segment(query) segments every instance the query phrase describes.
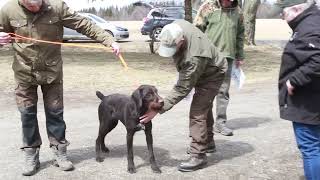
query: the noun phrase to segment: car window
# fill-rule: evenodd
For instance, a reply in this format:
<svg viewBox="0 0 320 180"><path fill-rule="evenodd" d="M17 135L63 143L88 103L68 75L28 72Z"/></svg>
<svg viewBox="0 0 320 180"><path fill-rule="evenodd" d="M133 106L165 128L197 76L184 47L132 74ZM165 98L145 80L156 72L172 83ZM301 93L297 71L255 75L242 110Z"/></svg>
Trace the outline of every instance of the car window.
<svg viewBox="0 0 320 180"><path fill-rule="evenodd" d="M184 10L181 8L172 8L168 9L165 9L163 13L169 17L169 18L178 19L183 19L184 17Z"/></svg>
<svg viewBox="0 0 320 180"><path fill-rule="evenodd" d="M89 15L88 14L88 18L89 18L96 22L101 23L105 23L107 22L103 19L97 16Z"/></svg>
<svg viewBox="0 0 320 180"><path fill-rule="evenodd" d="M159 8L155 8L155 9L150 10L147 16L148 18L152 18L153 17L152 14L153 12L156 16L157 17L161 17L156 15L160 15L162 12L163 11ZM154 13L155 12L157 13Z"/></svg>

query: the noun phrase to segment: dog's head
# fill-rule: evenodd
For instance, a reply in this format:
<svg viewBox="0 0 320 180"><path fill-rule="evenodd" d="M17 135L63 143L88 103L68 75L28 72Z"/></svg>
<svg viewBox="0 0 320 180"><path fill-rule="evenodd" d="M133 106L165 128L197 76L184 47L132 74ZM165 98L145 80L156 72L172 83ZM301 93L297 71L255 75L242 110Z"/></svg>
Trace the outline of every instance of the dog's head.
<svg viewBox="0 0 320 180"><path fill-rule="evenodd" d="M132 98L135 102L140 112L140 113L144 113L149 110L151 109L156 110L160 110L163 106L163 99L159 96L158 91L155 86L147 85L142 85L132 93Z"/></svg>

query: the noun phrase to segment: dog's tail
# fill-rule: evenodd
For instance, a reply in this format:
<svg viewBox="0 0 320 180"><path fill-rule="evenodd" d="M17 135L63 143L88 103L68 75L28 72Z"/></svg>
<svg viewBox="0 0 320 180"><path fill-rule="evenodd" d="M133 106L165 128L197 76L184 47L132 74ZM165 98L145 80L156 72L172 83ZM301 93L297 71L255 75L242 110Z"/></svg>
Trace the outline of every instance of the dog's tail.
<svg viewBox="0 0 320 180"><path fill-rule="evenodd" d="M105 96L99 91L96 91L96 94L98 98L102 100Z"/></svg>

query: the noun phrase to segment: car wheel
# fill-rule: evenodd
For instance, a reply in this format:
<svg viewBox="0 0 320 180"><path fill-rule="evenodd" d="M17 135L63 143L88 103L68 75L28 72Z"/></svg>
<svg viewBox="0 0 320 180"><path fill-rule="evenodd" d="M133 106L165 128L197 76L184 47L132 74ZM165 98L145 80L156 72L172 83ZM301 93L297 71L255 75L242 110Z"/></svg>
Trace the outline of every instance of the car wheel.
<svg viewBox="0 0 320 180"><path fill-rule="evenodd" d="M114 35L111 31L107 30L106 32L108 32L113 38L114 36Z"/></svg>
<svg viewBox="0 0 320 180"><path fill-rule="evenodd" d="M161 33L162 29L162 27L159 27L155 28L152 32L152 36L150 37L157 41L159 41L159 34Z"/></svg>

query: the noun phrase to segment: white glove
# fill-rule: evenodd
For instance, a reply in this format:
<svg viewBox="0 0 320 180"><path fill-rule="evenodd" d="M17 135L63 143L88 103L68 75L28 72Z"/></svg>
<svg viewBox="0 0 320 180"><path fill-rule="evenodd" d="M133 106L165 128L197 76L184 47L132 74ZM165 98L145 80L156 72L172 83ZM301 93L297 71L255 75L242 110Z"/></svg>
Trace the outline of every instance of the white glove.
<svg viewBox="0 0 320 180"><path fill-rule="evenodd" d="M1 47L3 45L5 45L11 42L11 37L8 33L0 32L0 43Z"/></svg>
<svg viewBox="0 0 320 180"><path fill-rule="evenodd" d="M111 44L111 45L114 55L115 53L118 57L120 53L120 47L118 43L114 42Z"/></svg>

